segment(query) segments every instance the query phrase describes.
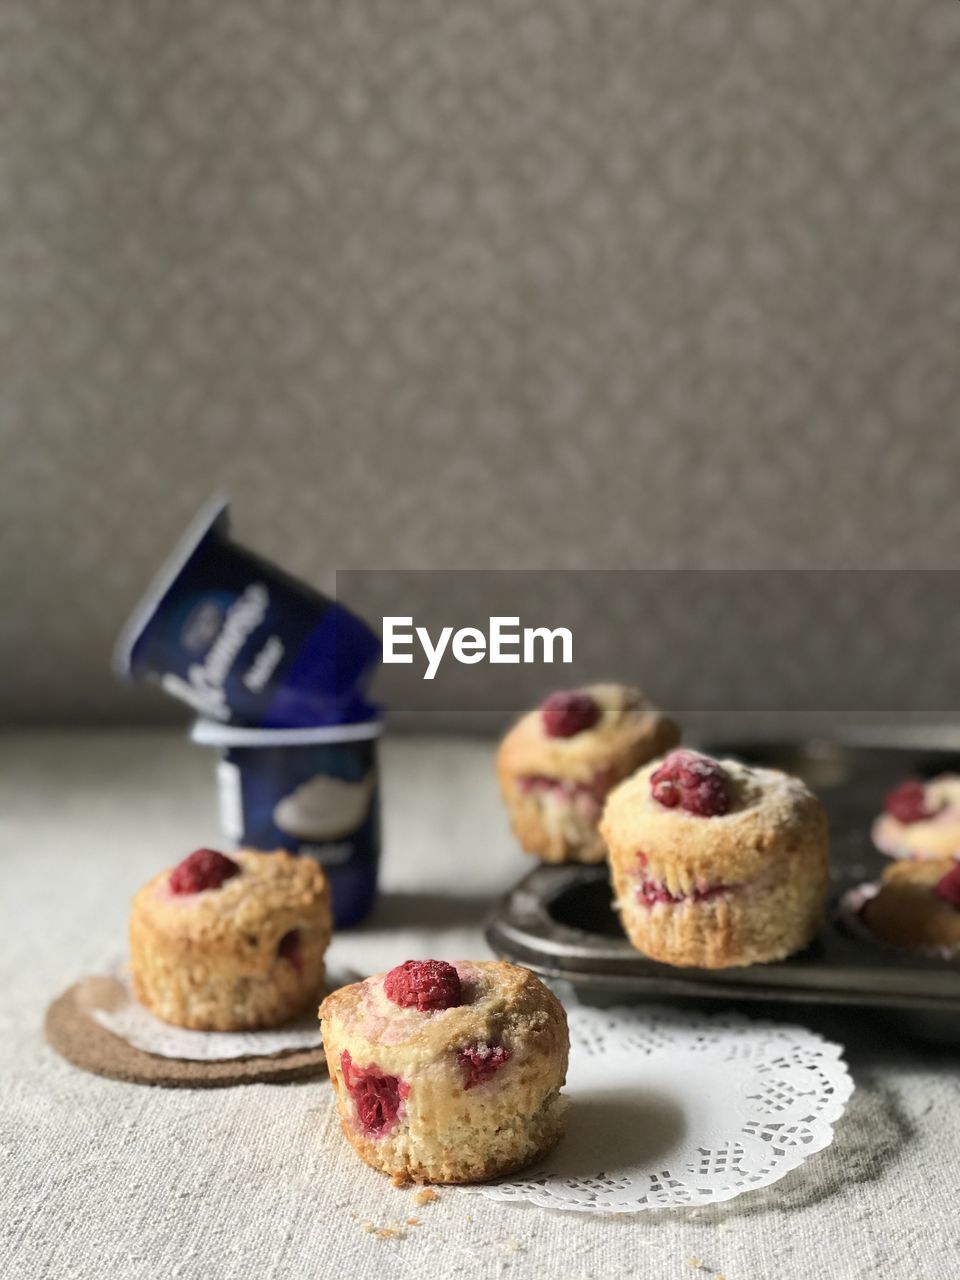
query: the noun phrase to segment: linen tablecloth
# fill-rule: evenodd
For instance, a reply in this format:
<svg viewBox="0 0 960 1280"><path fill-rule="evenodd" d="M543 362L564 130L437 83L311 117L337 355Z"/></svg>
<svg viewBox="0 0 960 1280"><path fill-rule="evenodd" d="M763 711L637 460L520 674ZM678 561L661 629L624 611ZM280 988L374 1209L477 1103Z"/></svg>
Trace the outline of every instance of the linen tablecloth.
<svg viewBox="0 0 960 1280"><path fill-rule="evenodd" d="M710 1209L617 1216L575 1214L493 1202L464 1188L443 1189L428 1206L358 1162L338 1135L327 1081L206 1091L166 1090L119 1083L84 1074L58 1058L43 1040L42 1021L47 1002L81 975L98 972L123 952L128 899L143 881L193 848L219 842L212 759L174 732L15 732L0 738L0 973L0 1273L6 1280L195 1277L211 1280L405 1277L626 1277L808 1280L814 1276L951 1278L960 1273L960 1052L901 1041L885 1032L882 1019L826 1010L802 1017L846 1046L857 1089L832 1146L771 1188ZM491 900L530 865L512 843L496 793L489 742L452 739L388 739L383 750L385 845L382 898L370 924L334 939L331 964L370 973L410 957L486 956L480 925Z"/></svg>

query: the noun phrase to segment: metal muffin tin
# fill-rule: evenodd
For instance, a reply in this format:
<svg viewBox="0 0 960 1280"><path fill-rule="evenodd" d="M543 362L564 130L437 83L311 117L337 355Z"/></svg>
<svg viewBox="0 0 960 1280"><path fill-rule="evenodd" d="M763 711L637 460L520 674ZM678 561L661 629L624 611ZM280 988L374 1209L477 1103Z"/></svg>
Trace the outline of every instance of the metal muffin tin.
<svg viewBox="0 0 960 1280"><path fill-rule="evenodd" d="M487 926L487 939L494 952L551 979L566 979L579 988L647 998L665 996L844 1005L960 1014L960 963L871 943L864 930L845 926L839 901L852 886L877 879L888 861L870 845L870 826L888 790L905 777L960 770L960 750L806 743L711 744L710 753L782 769L805 779L827 808L831 831L831 890L825 919L813 943L804 952L780 962L719 970L675 968L649 960L629 945L614 911L606 866L540 865L503 898Z"/></svg>

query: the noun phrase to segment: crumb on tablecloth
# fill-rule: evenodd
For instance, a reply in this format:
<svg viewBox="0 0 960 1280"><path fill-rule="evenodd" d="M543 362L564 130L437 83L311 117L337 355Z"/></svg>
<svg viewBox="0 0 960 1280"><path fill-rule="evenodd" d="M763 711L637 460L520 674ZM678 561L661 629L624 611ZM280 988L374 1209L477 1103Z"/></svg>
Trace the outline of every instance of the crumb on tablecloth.
<svg viewBox="0 0 960 1280"><path fill-rule="evenodd" d="M423 1187L414 1194L413 1199L416 1206L422 1207L441 1199L440 1195L431 1187Z"/></svg>
<svg viewBox="0 0 960 1280"><path fill-rule="evenodd" d="M713 1272L711 1267L703 1262L699 1257L694 1256L687 1259L687 1265L693 1269L705 1272L713 1276L713 1280L726 1280L725 1273Z"/></svg>
<svg viewBox="0 0 960 1280"><path fill-rule="evenodd" d="M395 1221L386 1226L379 1227L371 1221L365 1221L360 1224L362 1230L367 1233L376 1235L379 1239L400 1239L404 1238L405 1234L401 1225Z"/></svg>
<svg viewBox="0 0 960 1280"><path fill-rule="evenodd" d="M408 1217L406 1221L407 1225L419 1225L419 1219L415 1217Z"/></svg>

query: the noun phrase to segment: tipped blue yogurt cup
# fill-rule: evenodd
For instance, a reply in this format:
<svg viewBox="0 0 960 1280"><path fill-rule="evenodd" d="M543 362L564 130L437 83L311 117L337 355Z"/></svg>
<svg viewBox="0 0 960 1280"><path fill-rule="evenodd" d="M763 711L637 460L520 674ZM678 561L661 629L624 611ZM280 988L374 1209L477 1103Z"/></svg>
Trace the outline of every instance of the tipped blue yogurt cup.
<svg viewBox="0 0 960 1280"><path fill-rule="evenodd" d="M114 669L129 680L152 680L211 720L262 728L334 725L358 718L357 707L380 659L380 639L356 615L229 539L227 500L219 496L202 509L123 630L114 653Z"/></svg>
<svg viewBox="0 0 960 1280"><path fill-rule="evenodd" d="M373 719L335 726L266 730L237 727L202 719L195 722L191 734L192 742L219 749L218 775L221 823L226 837L237 846L271 851L280 848L315 859L323 868L330 882L335 926L341 928L357 923L369 913L375 901L380 852L380 811L377 745L383 722Z"/></svg>

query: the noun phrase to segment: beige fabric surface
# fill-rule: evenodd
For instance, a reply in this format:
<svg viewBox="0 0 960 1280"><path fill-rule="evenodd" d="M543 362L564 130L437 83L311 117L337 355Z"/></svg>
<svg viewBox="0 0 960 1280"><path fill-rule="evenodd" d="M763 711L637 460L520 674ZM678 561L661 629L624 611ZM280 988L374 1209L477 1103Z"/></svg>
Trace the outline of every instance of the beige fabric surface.
<svg viewBox="0 0 960 1280"><path fill-rule="evenodd" d="M211 761L171 732L8 735L0 741L0 973L0 1274L7 1280L186 1277L190 1280L281 1280L449 1277L585 1278L646 1276L659 1280L723 1274L729 1280L904 1277L953 1280L959 1270L957 1149L960 1142L957 1053L893 1042L875 1020L822 1011L814 1025L847 1044L857 1091L832 1147L772 1188L708 1210L611 1218L497 1204L465 1189L449 1189L425 1208L357 1161L338 1137L327 1083L239 1088L211 1093L150 1089L88 1077L58 1059L42 1042L41 1019L47 1001L80 974L98 970L121 951L128 898L144 879L189 847L218 840ZM371 971L409 957L484 954L477 925L489 899L529 865L511 845L496 796L488 744L400 740L384 749L387 838L383 898L373 923L333 942L334 961ZM411 1217L420 1221L385 1239L368 1230Z"/></svg>

